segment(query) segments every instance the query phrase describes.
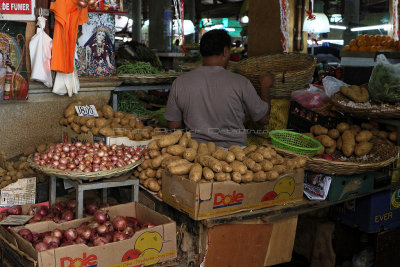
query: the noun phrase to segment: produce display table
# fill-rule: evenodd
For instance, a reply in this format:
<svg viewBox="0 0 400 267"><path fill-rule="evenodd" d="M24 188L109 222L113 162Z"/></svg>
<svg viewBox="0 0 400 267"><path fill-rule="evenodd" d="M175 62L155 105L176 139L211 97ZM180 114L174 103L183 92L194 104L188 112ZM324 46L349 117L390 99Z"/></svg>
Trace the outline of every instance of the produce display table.
<svg viewBox="0 0 400 267"><path fill-rule="evenodd" d="M132 191L131 200L137 202L138 202L139 188L139 179L128 179L131 177L131 173L114 178L110 179L106 179L99 182L84 182L81 180L69 180L63 179L66 181L73 187L76 189L76 195L77 209L76 213L78 218L83 218L83 195L84 191L98 189L102 189L102 202L105 203L107 202L107 189L110 188L115 187L132 186ZM50 178L50 205L55 204L56 200L56 183L57 177L53 175Z"/></svg>
<svg viewBox="0 0 400 267"><path fill-rule="evenodd" d="M117 111L118 96L115 92L134 91L139 91L143 90L147 91L152 90L170 90L171 86L171 84L161 84L159 85L144 85L124 86L119 86L114 89L113 94L113 107L114 111Z"/></svg>

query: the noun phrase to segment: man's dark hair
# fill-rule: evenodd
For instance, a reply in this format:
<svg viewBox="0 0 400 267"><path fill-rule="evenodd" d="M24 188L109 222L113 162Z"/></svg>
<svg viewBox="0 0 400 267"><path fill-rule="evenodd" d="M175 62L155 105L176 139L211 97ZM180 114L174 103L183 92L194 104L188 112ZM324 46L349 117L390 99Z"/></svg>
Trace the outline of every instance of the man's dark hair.
<svg viewBox="0 0 400 267"><path fill-rule="evenodd" d="M200 43L200 52L203 57L214 56L220 55L224 52L224 48L226 47L230 48L231 46L231 38L228 33L227 31L220 29L215 29L217 30L212 30L205 33L202 37Z"/></svg>

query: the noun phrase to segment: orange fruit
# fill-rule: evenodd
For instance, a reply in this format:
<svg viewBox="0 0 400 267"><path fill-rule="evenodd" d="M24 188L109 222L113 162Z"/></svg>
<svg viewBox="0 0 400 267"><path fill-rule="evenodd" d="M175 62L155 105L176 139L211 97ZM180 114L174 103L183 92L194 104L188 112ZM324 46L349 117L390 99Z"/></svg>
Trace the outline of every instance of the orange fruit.
<svg viewBox="0 0 400 267"><path fill-rule="evenodd" d="M383 46L377 46L377 51L381 51L385 49L384 48Z"/></svg>
<svg viewBox="0 0 400 267"><path fill-rule="evenodd" d="M358 47L356 46L350 46L350 51L358 51Z"/></svg>
<svg viewBox="0 0 400 267"><path fill-rule="evenodd" d="M350 45L346 45L343 47L343 51L350 51Z"/></svg>
<svg viewBox="0 0 400 267"><path fill-rule="evenodd" d="M384 40L380 42L380 45L384 47L386 47L388 43L386 40Z"/></svg>
<svg viewBox="0 0 400 267"><path fill-rule="evenodd" d="M387 41L387 44L389 48L391 48L395 47L395 43L394 40L390 39L392 40Z"/></svg>
<svg viewBox="0 0 400 267"><path fill-rule="evenodd" d="M380 35L379 35L374 36L376 37L376 40L379 44L382 40L382 36Z"/></svg>
<svg viewBox="0 0 400 267"><path fill-rule="evenodd" d="M357 41L354 39L352 39L349 44L351 46L356 46L357 45Z"/></svg>
<svg viewBox="0 0 400 267"><path fill-rule="evenodd" d="M363 46L367 46L367 43L365 39L361 39L357 41L357 46L359 47Z"/></svg>
<svg viewBox="0 0 400 267"><path fill-rule="evenodd" d="M377 47L375 46L371 46L370 49L371 52L375 52L378 51Z"/></svg>
<svg viewBox="0 0 400 267"><path fill-rule="evenodd" d="M368 46L364 46L360 47L358 51L362 51L365 52L370 51L370 47Z"/></svg>
<svg viewBox="0 0 400 267"><path fill-rule="evenodd" d="M371 43L376 41L376 37L372 35L368 37L370 38L369 39Z"/></svg>
<svg viewBox="0 0 400 267"><path fill-rule="evenodd" d="M363 35L358 35L356 38L357 42L359 40L365 40L365 36Z"/></svg>
<svg viewBox="0 0 400 267"><path fill-rule="evenodd" d="M386 41L391 41L393 39L389 36L386 36L384 37Z"/></svg>

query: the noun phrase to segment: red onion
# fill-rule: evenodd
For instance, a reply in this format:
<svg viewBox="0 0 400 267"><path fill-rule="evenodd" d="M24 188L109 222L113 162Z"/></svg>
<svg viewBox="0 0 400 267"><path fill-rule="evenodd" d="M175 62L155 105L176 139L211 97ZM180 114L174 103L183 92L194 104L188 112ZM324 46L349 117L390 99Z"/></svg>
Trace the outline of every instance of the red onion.
<svg viewBox="0 0 400 267"><path fill-rule="evenodd" d="M93 242L94 247L95 246L99 246L109 243L109 241L104 237L100 237L96 238Z"/></svg>
<svg viewBox="0 0 400 267"><path fill-rule="evenodd" d="M113 235L113 242L115 242L125 240L128 238L126 234L122 232L115 232Z"/></svg>
<svg viewBox="0 0 400 267"><path fill-rule="evenodd" d="M75 146L78 148L82 146L82 142L79 141L75 143Z"/></svg>
<svg viewBox="0 0 400 267"><path fill-rule="evenodd" d="M70 221L74 219L74 215L72 211L68 210L65 210L62 214L62 219L68 221Z"/></svg>
<svg viewBox="0 0 400 267"><path fill-rule="evenodd" d="M113 232L114 230L114 228L112 223L113 222L107 221L103 224L107 227L107 232Z"/></svg>
<svg viewBox="0 0 400 267"><path fill-rule="evenodd" d="M153 223L148 222L148 223L143 224L141 228L143 229L147 228L151 228L155 226Z"/></svg>
<svg viewBox="0 0 400 267"><path fill-rule="evenodd" d="M48 213L48 207L46 206L41 206L38 208L38 212L36 213L38 213L42 216L46 216Z"/></svg>
<svg viewBox="0 0 400 267"><path fill-rule="evenodd" d="M67 168L71 170L75 169L76 167L76 165L72 163L68 163L70 164L67 164Z"/></svg>
<svg viewBox="0 0 400 267"><path fill-rule="evenodd" d="M13 206L7 210L8 214L11 215L21 215L22 213L22 206L20 205L16 205L14 206Z"/></svg>
<svg viewBox="0 0 400 267"><path fill-rule="evenodd" d="M37 222L42 220L43 218L43 217L40 213L36 213L33 217L32 220L37 221Z"/></svg>
<svg viewBox="0 0 400 267"><path fill-rule="evenodd" d="M63 235L63 231L58 229L54 229L51 234L51 235L56 237L60 239L62 239Z"/></svg>
<svg viewBox="0 0 400 267"><path fill-rule="evenodd" d="M83 239L88 240L90 239L92 232L90 228L85 228L87 229L84 229L80 235Z"/></svg>
<svg viewBox="0 0 400 267"><path fill-rule="evenodd" d="M139 161L141 157L137 155L135 155L131 158L134 159L132 160Z"/></svg>
<svg viewBox="0 0 400 267"><path fill-rule="evenodd" d="M47 236L43 238L43 241L46 245L51 246L51 243L56 243L58 246L60 243L60 239L58 237L52 236Z"/></svg>
<svg viewBox="0 0 400 267"><path fill-rule="evenodd" d="M76 243L72 241L66 241L64 242L59 246L62 247L73 245Z"/></svg>
<svg viewBox="0 0 400 267"><path fill-rule="evenodd" d="M29 207L28 211L28 215L33 216L34 216L38 209L39 208L35 205L33 205Z"/></svg>
<svg viewBox="0 0 400 267"><path fill-rule="evenodd" d="M103 234L103 238L104 237L109 241L107 242L112 242L113 238L113 233L111 232L105 232L107 233Z"/></svg>
<svg viewBox="0 0 400 267"><path fill-rule="evenodd" d="M68 201L67 206L69 209L77 208L76 207L76 200L72 199Z"/></svg>
<svg viewBox="0 0 400 267"><path fill-rule="evenodd" d="M107 226L103 224L101 225L99 225L96 229L99 235L100 233L100 235L106 233L107 231Z"/></svg>
<svg viewBox="0 0 400 267"><path fill-rule="evenodd" d="M126 227L124 231L123 230L124 234L126 234L129 238L132 237L134 235L135 231L134 229L130 227Z"/></svg>
<svg viewBox="0 0 400 267"><path fill-rule="evenodd" d="M92 229L91 233L90 240L91 241L93 242L99 235L96 231L96 229Z"/></svg>
<svg viewBox="0 0 400 267"><path fill-rule="evenodd" d="M85 207L86 212L92 215L96 212L98 208L96 204L92 203L88 204Z"/></svg>
<svg viewBox="0 0 400 267"><path fill-rule="evenodd" d="M41 239L43 239L47 236L51 236L51 231L47 231L40 234L41 235Z"/></svg>
<svg viewBox="0 0 400 267"><path fill-rule="evenodd" d="M127 221L125 217L121 216L118 216L114 218L113 222L113 226L116 230L121 231L122 231L126 228L127 224Z"/></svg>
<svg viewBox="0 0 400 267"><path fill-rule="evenodd" d="M92 168L88 167L84 169L83 172L92 172Z"/></svg>
<svg viewBox="0 0 400 267"><path fill-rule="evenodd" d="M127 222L127 226L130 227L134 228L132 229L137 229L139 225L139 221L136 218L128 216L126 218Z"/></svg>
<svg viewBox="0 0 400 267"><path fill-rule="evenodd" d="M50 250L52 247L54 249L59 247L59 244L54 242L50 242L48 246Z"/></svg>
<svg viewBox="0 0 400 267"><path fill-rule="evenodd" d="M31 242L33 241L33 236L32 232L28 229L22 229L18 231L18 234L25 239Z"/></svg>
<svg viewBox="0 0 400 267"><path fill-rule="evenodd" d="M66 165L64 164L59 164L58 169L63 170L67 169L66 168Z"/></svg>
<svg viewBox="0 0 400 267"><path fill-rule="evenodd" d="M38 243L34 246L34 247L36 251L43 251L48 249L47 243L46 245L44 242L40 242Z"/></svg>
<svg viewBox="0 0 400 267"><path fill-rule="evenodd" d="M33 240L32 241L33 243L37 243L38 242L40 238L40 234L36 232L32 232Z"/></svg>
<svg viewBox="0 0 400 267"><path fill-rule="evenodd" d="M67 240L72 241L76 239L77 237L77 232L74 228L70 228L64 232L64 236Z"/></svg>
<svg viewBox="0 0 400 267"><path fill-rule="evenodd" d="M94 214L94 220L100 224L101 224L105 223L108 219L108 212L103 210L97 210Z"/></svg>
<svg viewBox="0 0 400 267"><path fill-rule="evenodd" d="M67 208L67 206L66 202L62 201L61 201L57 203L59 207L63 208L63 209Z"/></svg>
<svg viewBox="0 0 400 267"><path fill-rule="evenodd" d="M78 236L75 241L76 244L86 244L87 242L88 241L84 239L80 236Z"/></svg>

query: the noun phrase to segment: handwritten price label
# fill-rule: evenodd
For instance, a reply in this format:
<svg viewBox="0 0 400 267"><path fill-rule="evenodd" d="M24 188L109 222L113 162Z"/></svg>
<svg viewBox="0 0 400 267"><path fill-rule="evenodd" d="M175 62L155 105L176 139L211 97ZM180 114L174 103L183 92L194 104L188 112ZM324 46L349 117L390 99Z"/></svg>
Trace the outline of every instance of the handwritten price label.
<svg viewBox="0 0 400 267"><path fill-rule="evenodd" d="M77 106L76 104L75 108L78 115L78 116L87 117L98 117L98 114L96 109L94 105Z"/></svg>

